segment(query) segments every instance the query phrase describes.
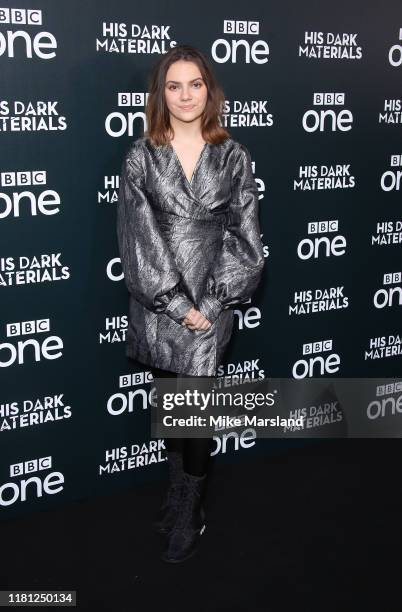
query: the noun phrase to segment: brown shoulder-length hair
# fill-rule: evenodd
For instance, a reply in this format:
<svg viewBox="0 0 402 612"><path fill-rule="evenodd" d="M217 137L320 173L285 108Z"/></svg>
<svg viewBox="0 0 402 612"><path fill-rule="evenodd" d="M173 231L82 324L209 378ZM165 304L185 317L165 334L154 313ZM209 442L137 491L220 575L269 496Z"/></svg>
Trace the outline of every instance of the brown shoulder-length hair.
<svg viewBox="0 0 402 612"><path fill-rule="evenodd" d="M146 114L147 128L143 134L156 146L168 144L173 134L170 122L169 112L165 99L165 89L166 75L170 65L179 60L192 61L197 65L204 80L208 91L206 104L201 119L201 125L202 135L205 141L211 144L219 144L230 137L230 133L219 124L222 119L223 106L225 99L224 93L213 73L211 66L205 56L197 49L189 45L180 45L170 49L167 53L162 55L152 70L148 82L148 97L146 107Z"/></svg>

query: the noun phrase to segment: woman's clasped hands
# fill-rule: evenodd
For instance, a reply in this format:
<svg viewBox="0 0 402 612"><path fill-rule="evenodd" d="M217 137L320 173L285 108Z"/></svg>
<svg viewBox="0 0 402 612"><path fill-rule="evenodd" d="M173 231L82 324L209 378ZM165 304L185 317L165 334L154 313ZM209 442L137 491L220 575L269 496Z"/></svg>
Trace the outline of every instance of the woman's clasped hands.
<svg viewBox="0 0 402 612"><path fill-rule="evenodd" d="M210 321L198 310L193 306L187 313L182 322L182 326L186 326L190 329L195 330L208 330L212 325Z"/></svg>

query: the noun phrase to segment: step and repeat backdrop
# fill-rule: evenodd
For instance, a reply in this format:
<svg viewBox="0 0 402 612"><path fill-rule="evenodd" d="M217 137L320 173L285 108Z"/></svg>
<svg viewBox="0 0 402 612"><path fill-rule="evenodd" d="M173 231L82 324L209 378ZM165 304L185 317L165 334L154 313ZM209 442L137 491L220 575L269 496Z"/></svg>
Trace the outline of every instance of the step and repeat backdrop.
<svg viewBox="0 0 402 612"><path fill-rule="evenodd" d="M252 380L266 376L295 378L401 376L402 234L401 182L402 178L402 11L399 2L352 1L348 2L232 1L194 3L76 0L20 0L0 6L0 137L1 141L0 198L0 517L11 517L98 495L108 495L163 476L166 458L164 440L151 438L149 413L155 394L149 370L125 357L128 299L119 257L115 225L119 178L123 157L131 142L144 134L148 73L159 56L176 44L190 43L206 53L225 92L224 124L234 138L249 147L259 194L261 230L266 262L263 281L251 302L235 310L234 336L218 376L230 382ZM214 437L213 457L224 461L272 448L269 440L260 440L252 428ZM398 385L387 392L397 402Z"/></svg>

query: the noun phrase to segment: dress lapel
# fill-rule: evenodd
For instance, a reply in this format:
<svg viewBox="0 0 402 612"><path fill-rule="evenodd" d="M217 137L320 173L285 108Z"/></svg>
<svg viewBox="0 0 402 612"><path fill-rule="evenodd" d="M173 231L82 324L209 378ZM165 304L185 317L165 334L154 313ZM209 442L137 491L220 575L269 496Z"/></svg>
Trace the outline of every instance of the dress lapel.
<svg viewBox="0 0 402 612"><path fill-rule="evenodd" d="M205 152L209 145L209 143L205 143L202 149L194 168L192 176L190 182L188 179L184 171L183 167L173 146L169 142L169 146L172 152L172 155L179 170L184 180L191 191L195 196L194 189L194 184L197 171Z"/></svg>

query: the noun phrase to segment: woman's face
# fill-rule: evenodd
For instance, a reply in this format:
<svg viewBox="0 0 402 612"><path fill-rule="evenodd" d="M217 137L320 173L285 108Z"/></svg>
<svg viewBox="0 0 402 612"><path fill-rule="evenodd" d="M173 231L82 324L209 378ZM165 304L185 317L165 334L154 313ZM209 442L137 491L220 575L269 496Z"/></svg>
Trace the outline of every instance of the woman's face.
<svg viewBox="0 0 402 612"><path fill-rule="evenodd" d="M204 110L207 99L207 88L198 67L194 62L184 60L180 60L173 63L169 68L166 75L165 86L165 100L170 113L177 119L181 121L189 122L193 121L201 116Z"/></svg>

